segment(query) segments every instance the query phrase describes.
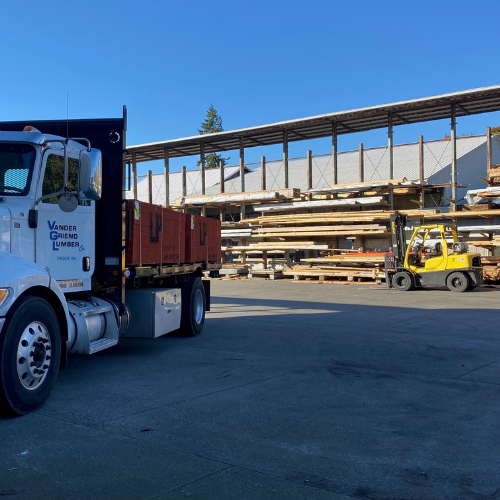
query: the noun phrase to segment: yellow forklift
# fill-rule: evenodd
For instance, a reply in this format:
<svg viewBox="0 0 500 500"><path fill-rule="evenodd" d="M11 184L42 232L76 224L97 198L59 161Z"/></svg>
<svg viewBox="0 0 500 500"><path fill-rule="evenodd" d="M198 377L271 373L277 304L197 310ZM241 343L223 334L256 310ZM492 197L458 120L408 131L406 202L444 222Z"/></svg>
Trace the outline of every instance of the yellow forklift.
<svg viewBox="0 0 500 500"><path fill-rule="evenodd" d="M430 286L447 286L451 291L460 292L473 289L483 283L483 274L480 255L476 253L468 253L468 244L458 241L456 226L448 228L441 224L415 226L412 236L407 246L405 237L406 216L401 214L391 214L390 222L393 252L385 255L385 271L387 287L403 291L409 291L417 287ZM429 234L434 230L439 230L440 240L429 246L430 241ZM448 238L453 240L451 254L448 248Z"/></svg>

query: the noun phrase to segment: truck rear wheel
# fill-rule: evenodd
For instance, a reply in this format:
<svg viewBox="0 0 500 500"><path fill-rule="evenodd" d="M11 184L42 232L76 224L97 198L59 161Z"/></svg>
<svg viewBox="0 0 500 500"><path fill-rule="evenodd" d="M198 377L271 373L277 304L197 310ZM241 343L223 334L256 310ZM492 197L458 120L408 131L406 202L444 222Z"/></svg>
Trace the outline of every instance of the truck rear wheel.
<svg viewBox="0 0 500 500"><path fill-rule="evenodd" d="M182 309L181 316L181 334L188 336L195 336L200 334L204 325L206 306L205 290L202 281L199 277L192 277L181 286Z"/></svg>
<svg viewBox="0 0 500 500"><path fill-rule="evenodd" d="M22 297L13 311L9 311L9 315L0 338L0 410L4 413L23 415L40 407L48 397L55 383L58 374L61 352L61 341L60 330L57 318L52 308L45 300L35 297Z"/></svg>
<svg viewBox="0 0 500 500"><path fill-rule="evenodd" d="M449 289L454 292L462 292L466 291L469 287L469 277L465 273L461 272L453 272L447 277L446 284Z"/></svg>

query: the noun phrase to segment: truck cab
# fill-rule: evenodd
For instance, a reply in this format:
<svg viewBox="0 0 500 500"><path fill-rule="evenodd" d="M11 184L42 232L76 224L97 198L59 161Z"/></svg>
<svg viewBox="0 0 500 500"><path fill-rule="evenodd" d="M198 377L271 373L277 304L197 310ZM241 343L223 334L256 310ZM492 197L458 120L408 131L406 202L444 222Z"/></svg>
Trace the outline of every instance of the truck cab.
<svg viewBox="0 0 500 500"><path fill-rule="evenodd" d="M126 167L125 160L126 108L122 119L0 123L0 413L25 414L41 406L50 394L59 370L65 366L68 353L94 354L117 344L121 336L156 337L175 330L194 337L201 332L210 302L209 282L201 280L203 270L217 267L217 263L197 262L179 262L170 267L160 265L135 267L126 265L125 215Z"/></svg>
<svg viewBox="0 0 500 500"><path fill-rule="evenodd" d="M63 138L50 135L44 135L34 128L21 132L0 132L0 199L1 231L0 250L8 254L16 255L35 263L52 277L65 292L74 292L90 290L95 261L95 200L85 198L84 194L78 190L80 155L88 149L75 141L67 141ZM67 181L65 186L65 151L67 166ZM70 213L64 203L73 203ZM98 198L101 194L96 192L94 197Z"/></svg>

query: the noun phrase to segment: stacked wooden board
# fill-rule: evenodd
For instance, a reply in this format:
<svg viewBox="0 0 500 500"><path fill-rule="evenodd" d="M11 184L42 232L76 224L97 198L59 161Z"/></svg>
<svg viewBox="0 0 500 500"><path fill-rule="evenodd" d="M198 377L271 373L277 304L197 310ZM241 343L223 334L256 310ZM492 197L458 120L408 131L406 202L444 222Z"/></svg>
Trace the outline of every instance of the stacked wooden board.
<svg viewBox="0 0 500 500"><path fill-rule="evenodd" d="M304 277L355 279L372 279L379 280L383 278L383 254L353 253L346 248L338 249L339 244L352 246L351 242L378 241L379 248L389 247L389 234L388 225L391 211L375 210L359 211L268 215L244 220L236 224L225 223L222 230L223 245L222 250L229 258L232 269L239 265L244 273L246 268L251 275L263 275L272 273L275 278L277 272L282 272L283 276L299 278ZM281 259L274 258L269 262L270 252L281 253ZM424 213L413 209L410 214L415 217L422 217Z"/></svg>
<svg viewBox="0 0 500 500"><path fill-rule="evenodd" d="M250 275L262 275L279 272L284 276L299 279L340 279L352 281L384 280L384 254L390 247L389 218L394 211L382 210L357 211L283 214L269 214L243 220L236 224L225 223L223 227L223 253L232 257L230 266ZM408 216L409 225L424 223L447 223L451 219L458 224L459 239L473 245L470 251L479 251L484 255L488 250L493 251L500 246L500 226L493 223L495 218L500 218L500 210L487 210L479 212L455 212L441 213L438 209L400 211ZM497 257L491 257L492 261L485 261L485 280L500 280L500 269L493 260ZM370 241L371 246L364 247L364 241ZM270 265L270 254L273 258ZM345 248L349 242L353 244Z"/></svg>

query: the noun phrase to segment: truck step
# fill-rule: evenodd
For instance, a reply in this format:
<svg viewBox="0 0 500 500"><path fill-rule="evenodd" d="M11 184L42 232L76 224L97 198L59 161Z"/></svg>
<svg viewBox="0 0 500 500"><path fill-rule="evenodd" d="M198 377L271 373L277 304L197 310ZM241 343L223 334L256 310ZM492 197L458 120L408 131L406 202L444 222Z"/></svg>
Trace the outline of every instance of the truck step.
<svg viewBox="0 0 500 500"><path fill-rule="evenodd" d="M93 354L106 349L115 345L118 343L118 339L103 338L98 340L90 342L89 354Z"/></svg>

